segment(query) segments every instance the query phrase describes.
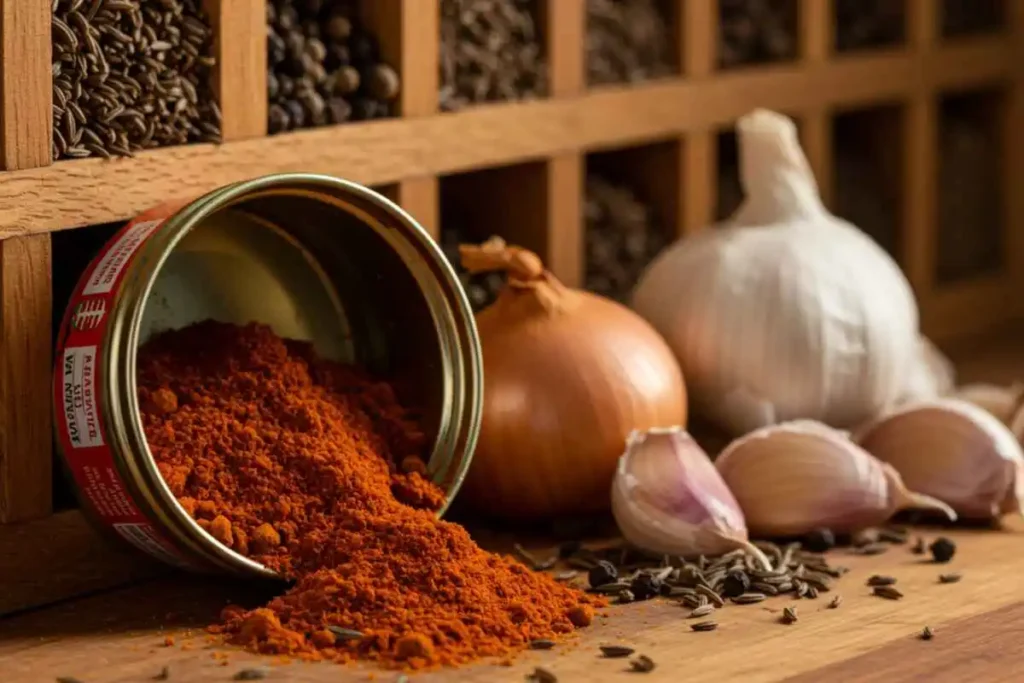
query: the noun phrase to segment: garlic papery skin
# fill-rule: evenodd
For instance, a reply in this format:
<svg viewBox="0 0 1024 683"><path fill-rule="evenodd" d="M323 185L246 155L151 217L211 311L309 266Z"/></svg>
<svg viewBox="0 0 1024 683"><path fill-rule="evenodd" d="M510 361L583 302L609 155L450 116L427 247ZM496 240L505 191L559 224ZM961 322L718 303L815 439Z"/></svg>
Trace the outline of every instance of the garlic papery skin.
<svg viewBox="0 0 1024 683"><path fill-rule="evenodd" d="M895 468L909 487L948 503L961 517L976 519L995 518L1006 513L1022 513L1022 470L1024 466L1024 454L1018 441L1005 424L982 408L958 399L942 399L905 406L854 434L854 439L869 452Z"/></svg>
<svg viewBox="0 0 1024 683"><path fill-rule="evenodd" d="M918 311L909 283L892 258L863 232L829 213L822 204L791 119L760 109L739 120L738 131L746 203L722 226L682 240L664 250L649 266L634 291L631 305L662 334L681 363L692 405L735 437L769 424L796 419L815 419L837 427L852 427L871 419L897 403L907 386L919 349Z"/></svg>
<svg viewBox="0 0 1024 683"><path fill-rule="evenodd" d="M738 502L751 534L770 537L803 535L819 528L827 528L838 533L853 532L883 523L898 511L911 508L933 509L955 520L956 513L941 501L908 490L896 470L875 458L852 441L846 433L813 421L795 421L758 430L731 443L714 463Z"/></svg>
<svg viewBox="0 0 1024 683"><path fill-rule="evenodd" d="M770 562L763 552L749 542L743 515L737 502L705 452L683 428L658 428L644 431L634 430L628 437L625 451L619 460L612 488L612 511L623 537L633 545L649 552L679 556L719 555L741 547L756 558L766 569L770 569Z"/></svg>

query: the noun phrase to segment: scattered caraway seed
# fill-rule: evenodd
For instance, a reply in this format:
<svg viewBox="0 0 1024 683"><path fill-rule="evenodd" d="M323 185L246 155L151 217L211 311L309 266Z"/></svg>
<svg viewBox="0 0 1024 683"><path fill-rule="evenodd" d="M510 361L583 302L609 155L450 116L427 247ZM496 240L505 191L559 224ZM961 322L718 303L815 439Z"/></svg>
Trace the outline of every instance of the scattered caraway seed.
<svg viewBox="0 0 1024 683"><path fill-rule="evenodd" d="M873 589L873 594L879 597L891 600L898 600L903 597L903 593L893 586L878 586Z"/></svg>
<svg viewBox="0 0 1024 683"><path fill-rule="evenodd" d="M632 655L635 651L634 649L627 646L617 645L604 645L599 647L605 658L623 658Z"/></svg>
<svg viewBox="0 0 1024 683"><path fill-rule="evenodd" d="M797 622L798 618L797 611L795 607L788 606L783 609L780 619L781 623L789 625Z"/></svg>
<svg viewBox="0 0 1024 683"><path fill-rule="evenodd" d="M939 574L939 582L943 584L950 584L959 582L962 578L962 575L958 573L948 573L944 574Z"/></svg>
<svg viewBox="0 0 1024 683"><path fill-rule="evenodd" d="M551 640L547 639L537 639L529 642L529 648L535 650L547 650L551 649L555 646L555 642Z"/></svg>
<svg viewBox="0 0 1024 683"><path fill-rule="evenodd" d="M689 613L688 618L702 618L708 616L714 612L716 608L710 604L706 604L695 608Z"/></svg>
<svg viewBox="0 0 1024 683"><path fill-rule="evenodd" d="M713 631L717 629L718 625L715 621L708 620L695 623L690 626L691 630L698 632L704 632Z"/></svg>
<svg viewBox="0 0 1024 683"><path fill-rule="evenodd" d="M630 664L632 671L640 673L648 673L654 670L656 666L655 662L649 657L645 655L640 655L631 661Z"/></svg>
<svg viewBox="0 0 1024 683"><path fill-rule="evenodd" d="M732 602L739 605L752 604L760 603L765 600L766 596L760 593L745 593L731 598Z"/></svg>
<svg viewBox="0 0 1024 683"><path fill-rule="evenodd" d="M359 631L335 626L328 626L327 629L329 631L335 636L336 642L342 642L354 640L359 640L363 638L363 633Z"/></svg>
<svg viewBox="0 0 1024 683"><path fill-rule="evenodd" d="M942 563L948 562L952 559L956 552L956 546L954 542L948 538L940 537L933 542L929 547L929 549L935 562Z"/></svg>
<svg viewBox="0 0 1024 683"><path fill-rule="evenodd" d="M899 527L887 527L879 530L879 540L888 543L898 545L907 544L910 535L906 529Z"/></svg>
<svg viewBox="0 0 1024 683"><path fill-rule="evenodd" d="M927 641L933 639L934 635L933 631L929 626L925 626L922 630L920 634L920 639Z"/></svg>
<svg viewBox="0 0 1024 683"><path fill-rule="evenodd" d="M837 594L830 601L828 605L828 609L836 609L840 607L842 603L842 596Z"/></svg>
<svg viewBox="0 0 1024 683"><path fill-rule="evenodd" d="M891 586L897 584L897 579L891 576L879 575L872 575L867 581L867 585L871 587L886 586Z"/></svg>
<svg viewBox="0 0 1024 683"><path fill-rule="evenodd" d="M912 553L920 555L926 553L926 543L924 537L917 537L917 538L914 544L911 548Z"/></svg>
<svg viewBox="0 0 1024 683"><path fill-rule="evenodd" d="M513 547L515 554L528 566L535 571L544 571L552 568L556 563L558 559L557 554L543 560L538 558L528 551L521 545L517 543Z"/></svg>
<svg viewBox="0 0 1024 683"><path fill-rule="evenodd" d="M170 677L170 670L169 666L164 666L160 672L152 679L157 680L168 680Z"/></svg>
<svg viewBox="0 0 1024 683"><path fill-rule="evenodd" d="M563 582L569 581L573 579L580 574L578 570L568 570L557 573L554 577L556 581Z"/></svg>
<svg viewBox="0 0 1024 683"><path fill-rule="evenodd" d="M235 680L244 681L265 679L269 673L269 669L266 667L256 667L244 669L235 674L233 678Z"/></svg>
<svg viewBox="0 0 1024 683"><path fill-rule="evenodd" d="M631 603L635 601L635 597L633 593L628 589L622 589L617 595L617 604L626 604Z"/></svg>
<svg viewBox="0 0 1024 683"><path fill-rule="evenodd" d="M527 676L528 680L534 683L558 683L558 678L553 672L541 667L536 667L532 673Z"/></svg>

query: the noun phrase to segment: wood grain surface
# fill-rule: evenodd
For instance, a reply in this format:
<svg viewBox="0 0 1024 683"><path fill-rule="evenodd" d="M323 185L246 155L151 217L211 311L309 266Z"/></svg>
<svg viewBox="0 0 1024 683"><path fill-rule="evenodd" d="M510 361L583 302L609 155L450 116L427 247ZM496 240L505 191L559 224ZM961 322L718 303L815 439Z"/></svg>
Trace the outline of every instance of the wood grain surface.
<svg viewBox="0 0 1024 683"><path fill-rule="evenodd" d="M900 51L861 56L814 66L775 66L701 79L656 82L629 88L603 89L573 98L484 106L456 113L304 131L262 139L161 149L142 153L133 159L63 161L43 169L11 171L0 178L0 238L125 219L171 196L196 196L224 184L264 174L291 171L331 173L371 185L539 159L582 150L632 144L726 125L755 105L796 113L829 105L844 108L897 100L920 82L935 90L1008 78L1014 47L1004 38L965 42L940 49L926 63Z"/></svg>
<svg viewBox="0 0 1024 683"><path fill-rule="evenodd" d="M413 679L422 683L520 681L537 665L555 672L560 683L632 681L626 661L600 658L599 644L623 643L654 659L658 668L643 679L652 682L740 680L751 683L791 680L800 681L997 681L1024 667L1024 651L1017 644L1024 629L1024 596L1015 583L1024 566L1024 524L1012 522L1007 530L941 532L959 543L953 562L939 566L897 545L881 556L867 558L834 551L832 563L848 565L852 571L837 582L834 592L815 600L772 599L759 605L727 607L716 614L719 630L709 633L690 632L685 608L663 601L610 608L604 618L551 652L523 654L510 668L490 664L424 674ZM225 681L242 668L261 663L273 665L269 681L319 682L394 681L397 675L362 667L294 663L282 665L223 647L207 639L201 630L229 600L255 603L262 597L253 585L184 578L159 582L0 621L0 665L5 683L52 681L58 676L72 676L89 683L125 683L147 680L169 665L173 681ZM898 603L872 596L864 581L876 572L895 576L906 597ZM778 622L782 606L796 605L800 621L790 626ZM962 572L961 583L939 584L939 573ZM926 624L936 633L931 642L916 637ZM835 593L843 596L842 606L833 610L826 605ZM930 539L940 532L928 529L921 532ZM175 645L162 645L169 635Z"/></svg>

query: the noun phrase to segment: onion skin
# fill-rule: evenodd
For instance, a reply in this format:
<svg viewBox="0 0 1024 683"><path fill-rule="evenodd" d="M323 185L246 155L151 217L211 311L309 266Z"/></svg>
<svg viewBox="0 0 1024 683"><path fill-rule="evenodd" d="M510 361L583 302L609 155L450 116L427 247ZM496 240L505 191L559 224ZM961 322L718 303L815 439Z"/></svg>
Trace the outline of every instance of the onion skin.
<svg viewBox="0 0 1024 683"><path fill-rule="evenodd" d="M549 272L532 281L517 281L513 276L494 304L478 314L477 323L483 349L485 384L482 429L470 471L459 495L477 511L496 518L523 520L606 511L610 505L610 487L628 435L637 429L686 424L687 400L682 373L669 347L651 326L627 308L608 299L562 286Z"/></svg>

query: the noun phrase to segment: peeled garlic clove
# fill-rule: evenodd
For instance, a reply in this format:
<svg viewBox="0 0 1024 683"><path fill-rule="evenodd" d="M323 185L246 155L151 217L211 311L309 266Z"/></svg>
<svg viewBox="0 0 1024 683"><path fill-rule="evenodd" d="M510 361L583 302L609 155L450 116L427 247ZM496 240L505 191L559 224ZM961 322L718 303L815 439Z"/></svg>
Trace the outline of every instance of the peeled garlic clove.
<svg viewBox="0 0 1024 683"><path fill-rule="evenodd" d="M985 410L1004 424L1010 425L1021 406L1024 399L1024 386L1017 384L1010 386L1004 386L982 383L963 385L953 393L952 397L966 401Z"/></svg>
<svg viewBox="0 0 1024 683"><path fill-rule="evenodd" d="M640 548L654 553L684 556L721 554L740 547L755 557L766 569L770 569L770 560L749 542L743 515L737 502L705 452L684 429L674 427L632 432L628 438L626 449L619 461L612 488L612 510L620 530L627 541Z"/></svg>
<svg viewBox="0 0 1024 683"><path fill-rule="evenodd" d="M1018 441L1008 428L993 415L975 405L959 399L942 399L906 406L865 428L854 437L866 450L894 467L910 487L948 503L961 516L972 518L990 518L1013 512L1022 513L1022 469L1024 465L1024 454Z"/></svg>
<svg viewBox="0 0 1024 683"><path fill-rule="evenodd" d="M899 474L851 441L846 433L812 421L794 421L761 429L733 442L716 460L715 465L740 505L751 533L768 536L792 536L805 534L819 528L828 528L836 532L851 532L883 523L898 511L910 508L935 509L954 520L957 516L947 505L930 497L908 491Z"/></svg>

